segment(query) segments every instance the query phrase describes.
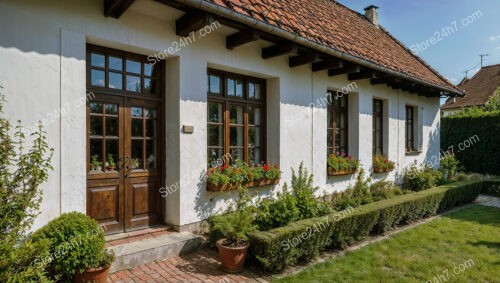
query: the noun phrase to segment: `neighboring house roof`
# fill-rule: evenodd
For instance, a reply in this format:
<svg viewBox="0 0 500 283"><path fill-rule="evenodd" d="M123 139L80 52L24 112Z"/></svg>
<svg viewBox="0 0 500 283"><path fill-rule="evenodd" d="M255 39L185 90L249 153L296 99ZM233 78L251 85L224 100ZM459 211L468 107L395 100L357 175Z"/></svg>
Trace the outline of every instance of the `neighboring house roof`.
<svg viewBox="0 0 500 283"><path fill-rule="evenodd" d="M457 86L468 94L464 97L456 98L455 103L453 98L449 98L441 108L444 110L453 109L471 106L477 106L484 105L495 92L498 87L500 87L500 64L487 66L481 68L472 78L464 80Z"/></svg>
<svg viewBox="0 0 500 283"><path fill-rule="evenodd" d="M460 94L464 93L442 76L384 29L375 27L365 16L346 7L332 0L208 0L208 1L292 33L309 41L322 45L351 56L359 58L396 72Z"/></svg>

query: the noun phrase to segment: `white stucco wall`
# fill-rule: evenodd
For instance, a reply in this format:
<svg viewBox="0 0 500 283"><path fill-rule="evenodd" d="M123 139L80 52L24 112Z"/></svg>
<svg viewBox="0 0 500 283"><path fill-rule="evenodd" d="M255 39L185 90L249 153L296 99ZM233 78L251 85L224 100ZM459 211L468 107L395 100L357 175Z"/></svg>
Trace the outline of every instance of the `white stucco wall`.
<svg viewBox="0 0 500 283"><path fill-rule="evenodd" d="M85 107L76 107L80 98L85 96L85 42L148 55L167 49L179 38L175 34L175 20L181 16L182 12L149 0L139 0L118 20L104 17L102 13L102 1L42 1L25 1L0 1L0 49L0 82L7 97L6 116L13 120L22 119L25 124L34 123L68 103L72 106L69 114L48 124L49 144L56 149L53 161L54 170L44 187L44 199L37 227L63 212L74 210L85 212L86 171ZM311 108L309 104L321 101L328 89L336 90L351 84L346 75L330 77L325 72L312 73L309 65L289 69L287 56L266 60L261 59L261 48L270 45L266 42L259 41L239 47L232 51L225 49L225 37L235 31L223 26L167 58L166 91L166 133L167 187L179 183L179 189L167 196L165 221L177 227L197 222L225 207L234 194L228 193L208 193L199 178L206 166L207 67L267 78L267 155L269 160L280 165L284 172L280 186L291 177L290 167L297 167L302 161L315 176L315 182L321 189L321 193L342 190L354 181L354 176L329 179L326 174L326 135L327 115L325 106ZM372 86L367 80L356 81L357 88L349 96L349 153L359 159L368 172L371 166L372 150L372 98L383 99L387 108L386 147L390 160L397 162L399 170L383 176L393 180L400 169L415 161L421 162L439 154L439 98L428 98L393 89L383 85ZM422 126L422 154L405 156L404 105L417 106ZM270 195L279 190L279 186L273 191L266 189L251 189L262 195ZM185 134L180 131L183 125L194 126L194 134Z"/></svg>

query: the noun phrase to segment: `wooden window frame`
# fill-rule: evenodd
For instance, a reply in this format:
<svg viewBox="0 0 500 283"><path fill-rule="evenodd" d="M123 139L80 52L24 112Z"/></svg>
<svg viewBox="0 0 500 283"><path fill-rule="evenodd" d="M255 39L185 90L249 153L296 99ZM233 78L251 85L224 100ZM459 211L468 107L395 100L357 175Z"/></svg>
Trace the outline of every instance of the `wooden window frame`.
<svg viewBox="0 0 500 283"><path fill-rule="evenodd" d="M416 110L415 112L416 107L412 106L406 105L405 110L405 142L406 152L413 152L417 151L416 147L415 130L415 126ZM411 139L410 136L410 132L407 130L410 129L411 133Z"/></svg>
<svg viewBox="0 0 500 283"><path fill-rule="evenodd" d="M377 148L376 131L377 131L375 126L376 124L376 119L378 119L380 123L380 137L378 141L380 145L380 155L384 155L384 123L383 125L384 119L384 100L373 98L372 117L372 155L377 155ZM380 103L381 107L381 111L379 112L376 111L376 103Z"/></svg>
<svg viewBox="0 0 500 283"><path fill-rule="evenodd" d="M261 109L260 124L259 126L261 130L260 137L260 151L261 161L265 161L267 146L266 142L267 138L266 129L267 122L266 115L266 80L259 78L208 68L207 73L207 80L211 75L220 77L219 94L211 93L209 87L207 91L207 109L209 103L218 103L222 104L222 123L214 123L207 121L207 126L223 126L223 157L229 156L230 152L230 115L229 110L231 105L242 106L244 111L243 124L244 131L243 154L243 161L249 163L249 128L253 126L249 124L248 109L253 106ZM227 96L227 79L237 79L243 81L243 97ZM248 88L249 83L256 83L260 84L260 99L249 98ZM220 146L207 146L207 152L211 149L221 149ZM224 164L229 164L232 158L223 158ZM211 86L209 81L208 86ZM207 137L208 140L208 132Z"/></svg>
<svg viewBox="0 0 500 283"><path fill-rule="evenodd" d="M348 142L349 140L348 136L349 134L348 127L349 129L348 109L349 105L348 102L348 98L347 93L337 99L345 99L345 106L336 106L332 103L333 99L333 95L335 95L334 91L328 91L329 96L328 98L329 102L327 108L327 118L328 120L328 115L332 115L333 123L332 128L328 126L329 121L327 121L327 131L332 131L332 145L328 144L328 134L327 137L327 155L330 149L332 153L336 153L336 126L335 114L340 113L344 118L345 123L344 128L344 154L347 155L349 154L349 146Z"/></svg>

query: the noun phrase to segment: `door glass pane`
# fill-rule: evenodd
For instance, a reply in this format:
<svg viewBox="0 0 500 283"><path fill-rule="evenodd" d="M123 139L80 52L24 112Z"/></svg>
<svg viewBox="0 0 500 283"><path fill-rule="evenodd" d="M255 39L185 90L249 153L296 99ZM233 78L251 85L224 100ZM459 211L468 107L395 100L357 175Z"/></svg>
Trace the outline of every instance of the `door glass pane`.
<svg viewBox="0 0 500 283"><path fill-rule="evenodd" d="M106 109L105 113L108 115L118 115L118 105L116 104L106 104Z"/></svg>
<svg viewBox="0 0 500 283"><path fill-rule="evenodd" d="M151 169L156 167L157 160L156 159L156 140L147 140L146 143L146 168Z"/></svg>
<svg viewBox="0 0 500 283"><path fill-rule="evenodd" d="M223 104L210 102L209 104L208 113L208 122L217 123L222 123L222 105Z"/></svg>
<svg viewBox="0 0 500 283"><path fill-rule="evenodd" d="M137 92L141 92L141 78L137 76L126 75L126 87L127 91Z"/></svg>
<svg viewBox="0 0 500 283"><path fill-rule="evenodd" d="M106 136L118 136L118 118L116 117L106 117Z"/></svg>
<svg viewBox="0 0 500 283"><path fill-rule="evenodd" d="M156 120L154 119L146 119L145 124L146 122L146 137L156 137Z"/></svg>
<svg viewBox="0 0 500 283"><path fill-rule="evenodd" d="M126 71L130 73L141 74L141 63L137 61L131 60L126 60Z"/></svg>
<svg viewBox="0 0 500 283"><path fill-rule="evenodd" d="M231 127L230 130L230 146L243 146L243 127Z"/></svg>
<svg viewBox="0 0 500 283"><path fill-rule="evenodd" d="M109 59L109 68L115 70L122 71L123 69L123 63L122 58L113 56L110 56Z"/></svg>
<svg viewBox="0 0 500 283"><path fill-rule="evenodd" d="M107 139L106 142L106 156L105 169L109 171L118 170L117 166L118 158L118 140L116 139Z"/></svg>
<svg viewBox="0 0 500 283"><path fill-rule="evenodd" d="M93 86L104 87L105 85L105 72L100 70L96 70L92 69L91 72L91 85Z"/></svg>
<svg viewBox="0 0 500 283"><path fill-rule="evenodd" d="M147 94L155 93L155 82L154 80L145 78L144 81L144 92Z"/></svg>
<svg viewBox="0 0 500 283"><path fill-rule="evenodd" d="M98 135L96 136L101 136L103 135L102 126L102 116L90 116L90 135L93 136Z"/></svg>
<svg viewBox="0 0 500 283"><path fill-rule="evenodd" d="M122 83L123 83L123 79L122 74L119 73L109 72L109 78L108 87L110 88L117 89L121 89L123 88Z"/></svg>
<svg viewBox="0 0 500 283"><path fill-rule="evenodd" d="M95 113L102 114L102 103L98 102L90 102L90 111L91 113Z"/></svg>
<svg viewBox="0 0 500 283"><path fill-rule="evenodd" d="M230 124L235 124L242 125L243 123L243 107L239 106L235 106L233 105L231 106L230 107Z"/></svg>
<svg viewBox="0 0 500 283"><path fill-rule="evenodd" d="M223 146L223 127L221 126L208 126L208 146Z"/></svg>
<svg viewBox="0 0 500 283"><path fill-rule="evenodd" d="M90 152L91 170L93 171L98 170L102 170L102 165L103 155L102 149L103 141L100 139L90 139Z"/></svg>
<svg viewBox="0 0 500 283"><path fill-rule="evenodd" d="M156 110L154 109L150 109L146 108L144 109L145 113L145 117L154 118L156 118Z"/></svg>
<svg viewBox="0 0 500 283"><path fill-rule="evenodd" d="M91 66L98 67L106 68L105 67L105 56L101 54L93 53L91 53Z"/></svg>
<svg viewBox="0 0 500 283"><path fill-rule="evenodd" d="M133 137L143 137L143 120L141 119L132 119L131 122L131 132Z"/></svg>
<svg viewBox="0 0 500 283"><path fill-rule="evenodd" d="M143 168L142 160L143 154L142 156L143 150L143 140L132 140L131 143L131 159L135 161L131 162L131 163L135 163L137 164L137 168Z"/></svg>

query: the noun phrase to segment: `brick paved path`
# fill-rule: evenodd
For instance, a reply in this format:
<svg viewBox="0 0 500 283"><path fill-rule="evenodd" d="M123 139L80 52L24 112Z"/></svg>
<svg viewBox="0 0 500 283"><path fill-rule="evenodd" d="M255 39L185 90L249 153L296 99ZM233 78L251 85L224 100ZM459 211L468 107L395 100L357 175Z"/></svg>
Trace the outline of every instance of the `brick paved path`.
<svg viewBox="0 0 500 283"><path fill-rule="evenodd" d="M204 249L195 253L189 254L185 256L176 257L162 261L146 264L129 270L119 271L110 275L108 282L202 282L221 283L244 282L267 282L251 271L247 270L239 274L229 274L220 269L220 265L217 251L208 249Z"/></svg>

